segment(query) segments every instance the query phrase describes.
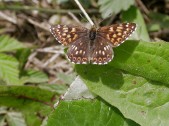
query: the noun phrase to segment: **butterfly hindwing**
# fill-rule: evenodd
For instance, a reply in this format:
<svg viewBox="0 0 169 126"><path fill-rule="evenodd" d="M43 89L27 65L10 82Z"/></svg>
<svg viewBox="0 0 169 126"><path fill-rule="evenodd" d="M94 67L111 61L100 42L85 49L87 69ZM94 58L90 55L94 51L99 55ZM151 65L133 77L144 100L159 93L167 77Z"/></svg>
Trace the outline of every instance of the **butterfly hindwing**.
<svg viewBox="0 0 169 126"><path fill-rule="evenodd" d="M98 29L98 35L103 37L109 41L112 45L114 47L118 46L126 40L136 29L136 24L134 23L123 23L121 24L117 24L109 26L105 26Z"/></svg>
<svg viewBox="0 0 169 126"><path fill-rule="evenodd" d="M114 54L113 53L112 47L110 43L106 40L104 38L97 36L99 37L96 37L93 47L91 55L91 63L93 64L97 64L101 65L102 64L106 64L112 60Z"/></svg>
<svg viewBox="0 0 169 126"><path fill-rule="evenodd" d="M90 50L88 49L90 49L89 45L89 41L88 37L85 37L84 35L84 37L77 40L72 44L70 46L68 49L67 53L67 57L72 63L79 64L85 64L89 63L89 54Z"/></svg>

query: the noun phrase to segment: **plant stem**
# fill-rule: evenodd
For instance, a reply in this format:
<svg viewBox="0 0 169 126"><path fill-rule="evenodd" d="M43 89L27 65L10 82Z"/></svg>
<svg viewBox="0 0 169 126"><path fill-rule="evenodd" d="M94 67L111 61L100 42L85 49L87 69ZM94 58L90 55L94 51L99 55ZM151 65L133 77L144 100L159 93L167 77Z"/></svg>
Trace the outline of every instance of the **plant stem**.
<svg viewBox="0 0 169 126"><path fill-rule="evenodd" d="M78 0L74 0L81 10L91 25L94 26L94 24L92 20L91 19L82 6Z"/></svg>
<svg viewBox="0 0 169 126"><path fill-rule="evenodd" d="M6 10L21 11L29 11L36 10L40 12L51 13L66 13L70 12L75 13L81 13L81 11L77 9L66 10L60 9L54 9L44 8L40 8L28 6L15 6L11 5L7 6L1 5L0 8L0 10ZM90 9L89 11L88 9L88 13L98 13L98 10L94 9Z"/></svg>

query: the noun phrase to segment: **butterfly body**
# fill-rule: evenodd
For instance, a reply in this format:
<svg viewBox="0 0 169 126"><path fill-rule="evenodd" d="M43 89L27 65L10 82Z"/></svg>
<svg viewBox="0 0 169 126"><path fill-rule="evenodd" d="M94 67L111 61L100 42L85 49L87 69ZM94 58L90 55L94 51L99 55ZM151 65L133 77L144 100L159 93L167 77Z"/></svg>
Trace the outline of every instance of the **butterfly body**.
<svg viewBox="0 0 169 126"><path fill-rule="evenodd" d="M92 28L89 32L89 38L90 40L94 40L96 37L97 32L95 28Z"/></svg>
<svg viewBox="0 0 169 126"><path fill-rule="evenodd" d="M117 24L109 26L99 27L101 28L97 29L94 27L89 30L89 29L83 27L66 25L57 25L51 26L51 32L58 41L59 42L64 45L68 46L67 57L72 63L79 64L87 64L89 63L103 65L101 64L106 64L111 61L114 55L113 52L113 47L117 47L118 46L122 43L134 32L136 28L136 24L134 23L124 23L122 24Z"/></svg>

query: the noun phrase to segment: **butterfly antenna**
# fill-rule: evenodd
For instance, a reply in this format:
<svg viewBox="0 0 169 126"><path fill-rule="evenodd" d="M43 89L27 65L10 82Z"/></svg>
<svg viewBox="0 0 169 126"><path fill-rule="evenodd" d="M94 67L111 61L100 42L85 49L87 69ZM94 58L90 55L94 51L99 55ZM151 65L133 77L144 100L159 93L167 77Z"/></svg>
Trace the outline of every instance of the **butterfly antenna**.
<svg viewBox="0 0 169 126"><path fill-rule="evenodd" d="M113 14L109 14L106 18L102 19L98 24L99 25L104 21L111 17L112 15Z"/></svg>

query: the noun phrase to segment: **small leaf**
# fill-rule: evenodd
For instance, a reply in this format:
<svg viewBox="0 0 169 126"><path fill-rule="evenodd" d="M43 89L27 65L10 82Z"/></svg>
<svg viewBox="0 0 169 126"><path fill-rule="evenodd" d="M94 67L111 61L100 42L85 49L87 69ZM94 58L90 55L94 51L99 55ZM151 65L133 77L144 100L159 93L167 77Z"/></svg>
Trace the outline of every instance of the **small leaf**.
<svg viewBox="0 0 169 126"><path fill-rule="evenodd" d="M48 125L46 126L138 126L136 123L130 120L126 119L122 116L118 110L105 103L98 100L78 100L74 101L61 101L61 102L54 112L51 114L48 120Z"/></svg>
<svg viewBox="0 0 169 126"><path fill-rule="evenodd" d="M19 69L18 71L19 64L18 62L14 57L0 53L0 80L2 80L6 82L8 84L13 84L11 85L16 84L16 85L20 84L19 77Z"/></svg>
<svg viewBox="0 0 169 126"><path fill-rule="evenodd" d="M11 52L11 51L23 48L25 48L24 45L15 39L13 38L8 37L10 36L4 35L2 36L0 36L0 52Z"/></svg>
<svg viewBox="0 0 169 126"><path fill-rule="evenodd" d="M105 18L109 16L111 14L116 14L123 10L127 10L130 6L134 4L134 0L99 0L98 3L100 5L100 9L99 9L101 13L103 18Z"/></svg>

